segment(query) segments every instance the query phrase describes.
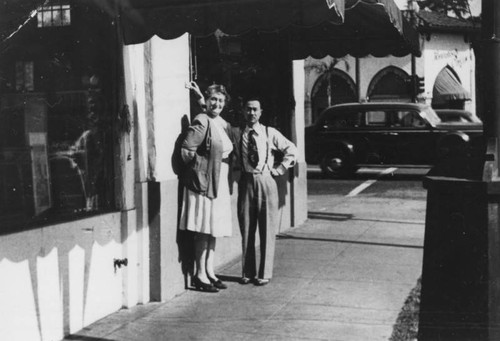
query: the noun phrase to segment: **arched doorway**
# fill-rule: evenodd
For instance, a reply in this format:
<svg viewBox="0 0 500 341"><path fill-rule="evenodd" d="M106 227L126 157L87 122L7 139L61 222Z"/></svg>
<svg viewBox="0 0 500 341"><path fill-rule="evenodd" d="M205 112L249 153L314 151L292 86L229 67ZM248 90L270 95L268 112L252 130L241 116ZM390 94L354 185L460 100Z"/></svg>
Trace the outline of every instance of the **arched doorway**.
<svg viewBox="0 0 500 341"><path fill-rule="evenodd" d="M370 83L367 94L368 101L411 102L411 90L408 84L409 75L401 69L393 66L389 66L381 70L375 75Z"/></svg>
<svg viewBox="0 0 500 341"><path fill-rule="evenodd" d="M464 89L456 72L451 67L447 66L441 70L436 79L434 84L433 91L432 107L436 109L464 109L465 101L470 99L469 93Z"/></svg>
<svg viewBox="0 0 500 341"><path fill-rule="evenodd" d="M342 71L337 69L333 69L326 72L320 76L314 85L311 94L312 116L314 122L316 121L320 113L329 106L341 103L356 102L358 98L355 84L349 75Z"/></svg>

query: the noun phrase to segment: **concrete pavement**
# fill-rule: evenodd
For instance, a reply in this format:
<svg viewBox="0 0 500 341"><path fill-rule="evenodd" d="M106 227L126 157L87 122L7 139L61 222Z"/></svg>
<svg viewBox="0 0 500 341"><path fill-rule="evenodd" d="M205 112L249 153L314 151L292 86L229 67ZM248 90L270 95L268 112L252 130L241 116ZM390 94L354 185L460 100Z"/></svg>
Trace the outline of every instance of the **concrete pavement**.
<svg viewBox="0 0 500 341"><path fill-rule="evenodd" d="M309 219L304 225L283 232L277 239L274 277L268 286L241 285L236 282L241 271L239 258L217 272L230 288L214 294L189 290L166 303L152 303L117 312L66 338L65 340L108 341L215 340L388 340L405 299L421 274L423 248L425 201L419 200L384 199L369 197L337 197L316 195L309 197Z"/></svg>

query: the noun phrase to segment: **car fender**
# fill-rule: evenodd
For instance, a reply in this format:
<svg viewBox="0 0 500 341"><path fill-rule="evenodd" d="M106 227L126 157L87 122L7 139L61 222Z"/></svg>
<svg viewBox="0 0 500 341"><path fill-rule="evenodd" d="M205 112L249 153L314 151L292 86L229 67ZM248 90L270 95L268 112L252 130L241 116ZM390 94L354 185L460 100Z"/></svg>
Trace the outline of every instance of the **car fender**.
<svg viewBox="0 0 500 341"><path fill-rule="evenodd" d="M330 144L329 148L332 149L335 147L339 147L344 149L349 155L351 157L355 156L354 155L354 145L350 142L347 140L335 140Z"/></svg>
<svg viewBox="0 0 500 341"><path fill-rule="evenodd" d="M320 168L325 175L332 178L338 178L346 176L355 172L357 168L355 163L354 146L350 142L336 140L329 144L321 153Z"/></svg>
<svg viewBox="0 0 500 341"><path fill-rule="evenodd" d="M345 151L348 157L349 162L354 163L356 159L355 150L354 144L347 140L335 140L330 143L329 142L327 149L326 147L319 153L320 155L319 159L321 160L325 154L336 148L340 148Z"/></svg>
<svg viewBox="0 0 500 341"><path fill-rule="evenodd" d="M462 131L453 131L455 132L450 132L444 135L438 140L437 145L437 155L439 159L454 157L461 157L466 155L467 151L470 141L470 136Z"/></svg>

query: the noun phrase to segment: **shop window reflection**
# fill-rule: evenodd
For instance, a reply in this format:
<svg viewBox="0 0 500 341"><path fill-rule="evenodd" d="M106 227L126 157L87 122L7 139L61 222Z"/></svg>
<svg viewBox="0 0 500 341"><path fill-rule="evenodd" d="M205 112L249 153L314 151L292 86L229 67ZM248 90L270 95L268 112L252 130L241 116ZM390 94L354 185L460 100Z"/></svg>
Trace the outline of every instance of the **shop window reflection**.
<svg viewBox="0 0 500 341"><path fill-rule="evenodd" d="M0 120L5 123L0 126L0 227L6 222L46 220L80 214L99 212L110 208L111 199L110 194L110 178L105 179L112 168L112 160L104 155L111 155L109 142L111 131L104 98L100 89L90 89L82 91L69 91L48 95L37 93L9 94L0 96Z"/></svg>
<svg viewBox="0 0 500 341"><path fill-rule="evenodd" d="M0 232L53 223L58 221L78 219L83 215L102 213L114 209L114 183L113 146L116 141L113 137L113 125L117 104L116 62L119 52L114 43L117 39L114 19L93 4L58 0L50 0L38 9L37 16L9 39L7 48L0 59Z"/></svg>
<svg viewBox="0 0 500 341"><path fill-rule="evenodd" d="M101 92L97 90L90 90L79 94L75 99L81 105L86 104L84 112L72 117L66 117L64 124L67 130L53 133L50 160L53 177L52 181L54 198L54 208L60 211L71 212L90 212L99 210L102 206L105 184L104 171L105 136L106 132L104 121L101 116L104 111L104 103ZM70 105L73 109L79 105ZM60 114L58 121L62 119Z"/></svg>

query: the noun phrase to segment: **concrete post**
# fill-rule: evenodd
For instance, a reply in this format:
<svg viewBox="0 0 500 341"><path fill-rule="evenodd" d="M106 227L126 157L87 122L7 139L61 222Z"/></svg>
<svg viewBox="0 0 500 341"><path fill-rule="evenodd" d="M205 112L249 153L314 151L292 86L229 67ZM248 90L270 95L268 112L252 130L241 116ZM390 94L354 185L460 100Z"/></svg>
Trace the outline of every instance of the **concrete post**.
<svg viewBox="0 0 500 341"><path fill-rule="evenodd" d="M462 160L461 167L467 167L477 161L479 154L482 174L471 172L470 178L458 179L446 174L440 177L428 177L423 183L428 190L427 211L419 327L419 340L486 340L491 341L500 340L500 267L500 180L498 173L500 122L500 1L482 0L482 25L481 58L483 65L481 79L484 86L481 90L483 101L484 139L486 151Z"/></svg>
<svg viewBox="0 0 500 341"><path fill-rule="evenodd" d="M299 155L295 169L295 173L293 191L291 194L293 204L292 211L292 226L296 227L303 223L307 218L307 165L305 161L305 156L304 115L304 103L305 83L304 60L295 60L293 63L293 85L295 104L294 116L292 118L292 134L293 140L296 144L299 151Z"/></svg>
<svg viewBox="0 0 500 341"><path fill-rule="evenodd" d="M500 294L500 240L499 217L500 179L498 175L500 122L500 37L500 1L482 0L482 29L481 36L482 40L481 47L482 60L485 66L481 69L484 88L479 90L483 93L482 100L485 139L487 143L486 158L483 174L483 181L487 182L488 202L488 283L488 312L489 318L488 339L491 341L500 339Z"/></svg>

